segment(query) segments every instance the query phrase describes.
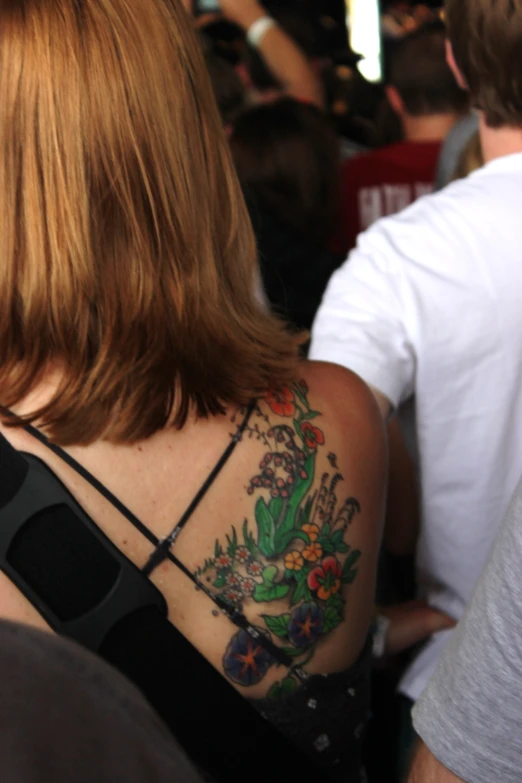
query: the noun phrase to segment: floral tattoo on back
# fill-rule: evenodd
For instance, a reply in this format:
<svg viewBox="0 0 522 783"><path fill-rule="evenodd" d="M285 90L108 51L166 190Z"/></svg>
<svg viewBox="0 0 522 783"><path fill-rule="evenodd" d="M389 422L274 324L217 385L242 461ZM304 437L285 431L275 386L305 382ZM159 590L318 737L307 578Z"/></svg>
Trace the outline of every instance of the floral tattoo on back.
<svg viewBox="0 0 522 783"><path fill-rule="evenodd" d="M250 602L268 604L275 601L287 602L287 611L281 614L262 614L265 627L256 629L277 644L300 667L310 661L317 647L344 619L344 601L341 588L354 582L361 552L350 547L345 541L346 533L354 517L361 509L358 501L352 496L339 503L337 492L343 478L337 468L336 456L329 452L326 459L333 470L323 473L317 488L316 463L319 452L325 447L325 435L315 422L322 415L309 407L307 385L302 381L266 395L265 401L272 412L289 422L274 424L260 407L256 408L257 422L247 427L246 432L264 443L267 449L246 491L256 498L254 507L255 527L245 520L239 530L233 526L225 541L216 540L214 554L195 574L198 579L208 581L222 598L242 611ZM259 683L277 663L263 645L245 630L238 630L232 638L223 656L223 666L226 676L239 685L248 687ZM291 667L285 677L270 688L268 697L281 698L296 689L298 682Z"/></svg>

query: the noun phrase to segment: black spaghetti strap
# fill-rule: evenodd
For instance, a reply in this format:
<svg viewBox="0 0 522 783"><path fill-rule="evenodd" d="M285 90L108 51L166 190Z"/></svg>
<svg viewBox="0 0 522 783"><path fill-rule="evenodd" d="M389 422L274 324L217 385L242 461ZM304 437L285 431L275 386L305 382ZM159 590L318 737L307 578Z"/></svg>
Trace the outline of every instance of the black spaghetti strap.
<svg viewBox="0 0 522 783"><path fill-rule="evenodd" d="M142 572L146 576L167 558L188 577L229 619L234 625L246 631L265 649L271 654L278 663L292 670L303 681L309 676L300 667L296 667L291 657L285 653L266 636L260 633L236 607L226 601L220 595L215 594L190 571L170 550L171 543L165 544L174 536L173 541L180 534L175 531L181 530L224 466L242 437L257 403L255 399L249 406L237 431L218 462L181 518L179 522L168 537L161 541L122 502L95 477L62 448L50 442L45 435L32 425L24 425L25 430L67 464L95 489L129 521L156 548ZM145 570L154 556L161 551L161 560L149 572ZM2 412L13 418L17 418L13 412L3 407Z"/></svg>
<svg viewBox="0 0 522 783"><path fill-rule="evenodd" d="M152 553L143 569L143 573L148 576L167 559L169 551L172 546L199 504L206 494L228 460L241 439L245 429L247 426L256 404L255 399L249 406L245 416L237 431L216 465L207 478L176 525L168 536L160 542L155 551Z"/></svg>

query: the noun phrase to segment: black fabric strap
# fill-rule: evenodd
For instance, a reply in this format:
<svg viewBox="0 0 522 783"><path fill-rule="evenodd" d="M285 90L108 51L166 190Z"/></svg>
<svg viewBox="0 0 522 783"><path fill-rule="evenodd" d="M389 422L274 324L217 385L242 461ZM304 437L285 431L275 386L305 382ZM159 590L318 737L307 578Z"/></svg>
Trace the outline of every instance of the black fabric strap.
<svg viewBox="0 0 522 783"><path fill-rule="evenodd" d="M28 464L21 454L17 452L5 437L0 432L0 509L7 505L16 495L20 490L24 482L28 472Z"/></svg>
<svg viewBox="0 0 522 783"><path fill-rule="evenodd" d="M250 405L238 430L213 470L169 536L161 542L141 520L91 473L61 447L50 442L48 438L39 430L30 424L22 425L25 431L50 450L77 473L123 515L147 540L158 548L152 555L170 539L178 528L182 529L230 457L241 438L248 423L256 404L254 400ZM169 559L184 571L182 564L169 551L161 560ZM14 419L19 418L11 411L3 407L2 412ZM153 569L147 571L145 565L144 574L149 575Z"/></svg>

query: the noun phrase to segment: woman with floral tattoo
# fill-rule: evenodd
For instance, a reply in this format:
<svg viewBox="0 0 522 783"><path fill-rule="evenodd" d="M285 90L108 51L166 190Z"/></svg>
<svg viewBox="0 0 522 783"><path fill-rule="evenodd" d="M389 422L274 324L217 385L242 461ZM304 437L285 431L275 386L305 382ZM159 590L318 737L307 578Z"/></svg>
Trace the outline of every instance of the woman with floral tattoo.
<svg viewBox="0 0 522 783"><path fill-rule="evenodd" d="M200 768L215 781L287 779L360 782L360 747L369 710L370 630L386 476L386 457L382 421L370 390L349 371L329 364L299 363L301 336L290 333L255 297L256 248L191 21L177 0L52 0L18 0L0 6L0 74L3 108L0 118L1 309L0 326L1 477L10 476L14 483L7 498L0 494L0 614L69 635L100 653L139 685ZM19 531L8 548L5 543L14 525ZM61 502L49 505L49 486Z"/></svg>

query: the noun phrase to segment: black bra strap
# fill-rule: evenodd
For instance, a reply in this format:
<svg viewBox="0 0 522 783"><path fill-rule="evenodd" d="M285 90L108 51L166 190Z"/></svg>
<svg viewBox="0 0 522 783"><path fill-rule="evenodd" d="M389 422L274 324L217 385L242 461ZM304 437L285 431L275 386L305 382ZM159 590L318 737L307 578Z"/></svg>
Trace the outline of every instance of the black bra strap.
<svg viewBox="0 0 522 783"><path fill-rule="evenodd" d="M199 504L202 500L227 462L242 437L244 431L247 426L256 404L254 400L249 406L245 416L236 433L219 460L182 516L179 521L168 536L162 540L150 557L143 569L143 573L148 577L166 559L172 546Z"/></svg>

